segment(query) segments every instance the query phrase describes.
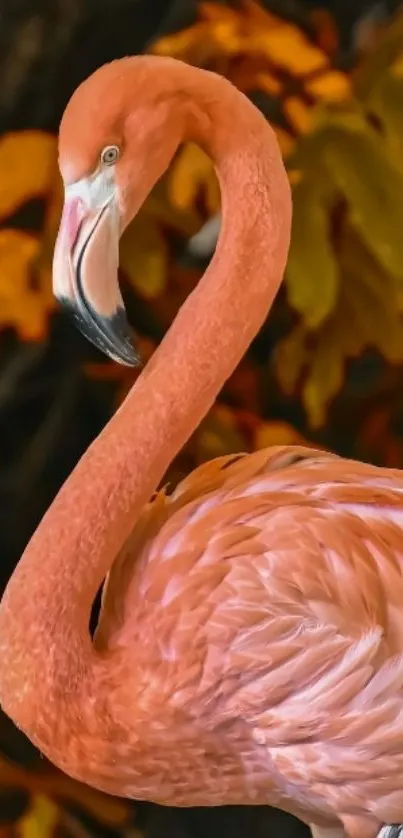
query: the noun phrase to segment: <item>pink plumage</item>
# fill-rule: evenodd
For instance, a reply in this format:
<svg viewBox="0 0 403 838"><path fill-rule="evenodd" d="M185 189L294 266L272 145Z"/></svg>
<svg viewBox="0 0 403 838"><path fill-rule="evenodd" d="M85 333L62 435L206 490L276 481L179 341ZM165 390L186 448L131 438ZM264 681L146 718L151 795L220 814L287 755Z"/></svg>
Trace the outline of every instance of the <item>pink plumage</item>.
<svg viewBox="0 0 403 838"><path fill-rule="evenodd" d="M117 281L118 239L183 140L192 139L210 151L222 188L223 225L214 259L118 412L80 461L41 522L10 581L0 606L0 701L5 711L52 761L70 775L109 793L177 805L270 804L294 813L310 825L317 838L374 838L384 824L403 821L401 782L403 766L403 474L294 446L215 460L199 468L170 493L154 491L171 461L206 413L266 317L284 274L291 229L291 193L273 130L253 105L224 79L169 59L137 56L101 68L76 91L64 114L60 136L60 164L68 201L79 201L82 213L74 239L66 235L64 214L54 263L54 291L74 309L84 330L99 347L122 362L133 363ZM92 601L106 576L101 615L93 642L87 629Z"/></svg>

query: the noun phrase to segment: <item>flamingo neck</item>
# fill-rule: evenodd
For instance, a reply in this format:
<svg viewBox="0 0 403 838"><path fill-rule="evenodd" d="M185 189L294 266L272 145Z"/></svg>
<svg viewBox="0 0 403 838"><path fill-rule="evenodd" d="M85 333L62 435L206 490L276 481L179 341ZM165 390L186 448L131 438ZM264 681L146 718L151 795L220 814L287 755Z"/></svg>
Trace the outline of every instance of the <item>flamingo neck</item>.
<svg viewBox="0 0 403 838"><path fill-rule="evenodd" d="M216 253L202 280L183 305L169 331L119 410L78 463L40 523L9 583L0 606L0 702L7 714L44 750L58 735L62 698L64 719L71 719L73 708L77 727L86 684L93 675L96 659L88 629L90 610L95 594L130 532L141 509L162 478L168 466L210 408L262 324L282 279L288 250L291 219L290 190L273 131L249 101L227 83L206 73L199 91L193 85L189 136L203 145L213 158L221 185L223 222Z"/></svg>

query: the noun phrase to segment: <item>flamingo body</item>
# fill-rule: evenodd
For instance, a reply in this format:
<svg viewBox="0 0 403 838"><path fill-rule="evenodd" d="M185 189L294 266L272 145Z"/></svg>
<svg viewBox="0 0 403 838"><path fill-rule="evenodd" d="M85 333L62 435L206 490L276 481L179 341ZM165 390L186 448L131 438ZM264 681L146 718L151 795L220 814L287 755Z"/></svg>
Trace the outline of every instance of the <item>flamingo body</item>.
<svg viewBox="0 0 403 838"><path fill-rule="evenodd" d="M97 71L75 92L63 118L60 135L60 165L65 187L65 203L54 259L54 291L73 313L82 329L98 347L122 363L137 364L117 280L119 235L132 219L184 139L196 141L209 151L216 165L222 192L223 219L215 257L114 417L83 456L46 513L9 582L0 605L0 701L4 711L55 764L74 777L110 793L177 805L270 804L292 812L311 825L315 838L373 838L391 822L403 823L403 800L400 790L403 762L403 474L296 447L273 449L216 460L199 468L170 494L155 491L174 457L208 411L266 317L284 274L291 229L291 193L273 130L253 105L224 79L173 60L144 56L118 61ZM106 577L100 620L93 641L87 629L93 600Z"/></svg>
<svg viewBox="0 0 403 838"><path fill-rule="evenodd" d="M71 773L104 790L129 796L154 797L157 777L158 801L181 806L232 803L271 803L316 824L354 818L359 799L366 813L360 820L370 829L400 818L402 753L389 757L394 742L403 740L403 639L400 602L403 594L402 564L403 474L347 460L318 451L286 447L217 459L198 468L169 495L162 491L146 506L106 581L100 620L95 637L108 698L103 710L111 725L109 743L89 742L91 753L103 756L88 774L88 758L66 766ZM136 707L145 708L142 742L131 742L130 700L136 695ZM135 765L141 747L141 778Z"/></svg>

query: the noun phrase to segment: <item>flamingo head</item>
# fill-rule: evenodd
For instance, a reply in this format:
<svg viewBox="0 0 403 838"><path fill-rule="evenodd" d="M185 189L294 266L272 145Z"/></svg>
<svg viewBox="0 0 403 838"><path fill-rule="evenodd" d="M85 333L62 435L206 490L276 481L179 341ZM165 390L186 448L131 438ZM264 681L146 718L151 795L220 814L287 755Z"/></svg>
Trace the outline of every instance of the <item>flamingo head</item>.
<svg viewBox="0 0 403 838"><path fill-rule="evenodd" d="M137 212L155 183L167 167L181 140L185 115L184 97L180 95L180 87L169 72L170 60L144 56L118 60L99 69L75 91L63 115L59 137L59 164L64 184L65 200L53 261L53 289L58 300L69 309L84 335L102 351L121 363L133 366L138 365L139 357L133 346L118 281L119 238Z"/></svg>

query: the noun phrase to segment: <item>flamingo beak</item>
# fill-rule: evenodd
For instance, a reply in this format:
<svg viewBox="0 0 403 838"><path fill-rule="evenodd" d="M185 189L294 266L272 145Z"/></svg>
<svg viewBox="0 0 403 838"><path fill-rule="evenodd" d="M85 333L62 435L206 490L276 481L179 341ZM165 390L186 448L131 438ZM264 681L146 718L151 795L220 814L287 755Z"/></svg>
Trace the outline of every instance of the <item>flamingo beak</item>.
<svg viewBox="0 0 403 838"><path fill-rule="evenodd" d="M128 366L137 366L141 361L132 344L131 333L118 283L120 218L113 175L102 171L91 177L86 178L65 187L65 201L53 258L53 288L56 298L72 314L79 329L95 346L114 360Z"/></svg>

